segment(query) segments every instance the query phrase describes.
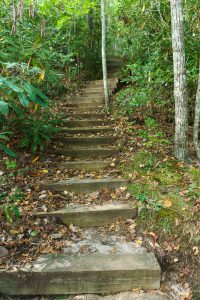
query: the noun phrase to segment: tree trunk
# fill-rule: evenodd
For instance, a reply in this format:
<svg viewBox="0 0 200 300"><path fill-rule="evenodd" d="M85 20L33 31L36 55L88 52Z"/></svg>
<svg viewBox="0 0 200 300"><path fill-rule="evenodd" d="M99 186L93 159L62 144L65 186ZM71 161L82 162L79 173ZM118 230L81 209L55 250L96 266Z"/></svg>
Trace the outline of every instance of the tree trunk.
<svg viewBox="0 0 200 300"><path fill-rule="evenodd" d="M105 104L106 108L109 108L109 91L107 75L107 70L106 53L106 23L105 6L105 1L107 0L101 0L101 9L102 27L102 60L103 78L104 90Z"/></svg>
<svg viewBox="0 0 200 300"><path fill-rule="evenodd" d="M199 137L199 133L200 115L200 64L199 67L199 75L197 91L196 96L195 114L194 124L193 139L196 152L198 159L200 159L200 150Z"/></svg>
<svg viewBox="0 0 200 300"><path fill-rule="evenodd" d="M175 109L175 155L178 160L185 161L189 160L188 139L188 110L187 87L186 73L185 54L184 36L183 21L183 5L182 0L170 0L171 6L172 32L173 59L174 63L174 87Z"/></svg>

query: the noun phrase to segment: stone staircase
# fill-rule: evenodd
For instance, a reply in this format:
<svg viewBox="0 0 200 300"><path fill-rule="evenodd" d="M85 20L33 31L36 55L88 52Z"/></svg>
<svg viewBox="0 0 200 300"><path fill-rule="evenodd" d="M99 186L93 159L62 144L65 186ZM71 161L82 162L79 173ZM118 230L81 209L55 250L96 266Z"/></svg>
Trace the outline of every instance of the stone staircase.
<svg viewBox="0 0 200 300"><path fill-rule="evenodd" d="M53 217L65 224L86 228L86 236L91 246L97 244L100 250L86 254L71 255L67 253L63 254L46 254L38 258L32 265L28 265L18 270L0 270L0 294L29 296L38 295L66 295L91 294L87 296L68 296L72 299L104 299L94 294L114 294L120 292L126 292L114 296L105 296L105 299L124 299L128 300L137 299L166 299L162 294L154 294L136 295L132 292L127 292L134 289L155 290L160 289L161 270L153 253L149 253L144 249L139 251L130 244L120 244L115 236L112 237L116 251L112 252L105 242L97 242L98 232L94 229L121 220L133 219L136 214L135 209L129 204L109 202L101 205L67 205L58 211L37 213L37 217ZM103 90L103 82L100 80L89 83L82 93L65 103L63 110L65 117L62 121L62 130L54 140L57 145L54 155L72 158L58 163L60 170L65 169L93 171L104 170L113 166L111 158L119 156L119 151L116 145L117 135L114 122L104 113L102 100ZM43 189L58 193L73 192L87 194L104 189L110 190L126 186L128 181L115 175L102 178L91 178L81 179L76 177L63 180L43 183ZM115 89L117 81L114 77L108 80L111 90ZM89 239L90 234L94 239Z"/></svg>

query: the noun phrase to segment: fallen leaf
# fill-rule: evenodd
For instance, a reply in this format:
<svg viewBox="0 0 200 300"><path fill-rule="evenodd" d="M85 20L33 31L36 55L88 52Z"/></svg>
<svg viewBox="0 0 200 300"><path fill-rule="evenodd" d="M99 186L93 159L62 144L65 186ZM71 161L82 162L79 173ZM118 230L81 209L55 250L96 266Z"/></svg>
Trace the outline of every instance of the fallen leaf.
<svg viewBox="0 0 200 300"><path fill-rule="evenodd" d="M164 198L163 205L165 208L170 208L172 205L172 203L170 199L166 198L165 200Z"/></svg>
<svg viewBox="0 0 200 300"><path fill-rule="evenodd" d="M34 163L39 160L40 156L35 157L32 161L32 163Z"/></svg>
<svg viewBox="0 0 200 300"><path fill-rule="evenodd" d="M48 170L44 169L41 171L45 174L49 173L48 172Z"/></svg>
<svg viewBox="0 0 200 300"><path fill-rule="evenodd" d="M200 252L198 247L196 246L195 246L191 249L193 249L194 255L198 255L199 253Z"/></svg>
<svg viewBox="0 0 200 300"><path fill-rule="evenodd" d="M52 246L49 246L40 251L40 253L45 254L52 253L56 252L54 251Z"/></svg>

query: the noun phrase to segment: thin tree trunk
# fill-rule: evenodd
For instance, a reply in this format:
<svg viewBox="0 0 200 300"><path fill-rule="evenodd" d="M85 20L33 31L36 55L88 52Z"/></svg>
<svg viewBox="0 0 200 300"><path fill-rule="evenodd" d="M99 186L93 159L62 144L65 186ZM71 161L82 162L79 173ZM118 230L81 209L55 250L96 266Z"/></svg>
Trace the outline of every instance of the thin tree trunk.
<svg viewBox="0 0 200 300"><path fill-rule="evenodd" d="M189 157L188 142L188 110L187 87L186 73L185 54L184 36L183 21L183 0L170 0L171 6L172 32L173 59L174 63L174 87L175 109L175 155L177 159L183 161L187 161Z"/></svg>
<svg viewBox="0 0 200 300"><path fill-rule="evenodd" d="M200 159L200 150L199 137L199 133L200 115L200 64L199 67L199 75L197 91L196 96L195 113L194 125L193 138L195 148L198 159Z"/></svg>
<svg viewBox="0 0 200 300"><path fill-rule="evenodd" d="M104 90L105 104L106 108L109 108L109 91L107 75L107 70L106 53L106 23L105 6L105 0L101 0L101 9L102 27L102 62L103 76Z"/></svg>

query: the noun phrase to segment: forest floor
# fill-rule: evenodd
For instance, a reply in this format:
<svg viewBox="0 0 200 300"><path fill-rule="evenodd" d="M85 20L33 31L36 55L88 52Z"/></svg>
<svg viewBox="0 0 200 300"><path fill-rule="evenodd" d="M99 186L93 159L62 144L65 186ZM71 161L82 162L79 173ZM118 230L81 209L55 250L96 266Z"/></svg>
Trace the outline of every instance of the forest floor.
<svg viewBox="0 0 200 300"><path fill-rule="evenodd" d="M16 206L20 209L20 217L16 220L14 216L15 210L13 208L13 220L8 221L6 217L5 202L1 205L3 209L0 210L1 229L0 238L0 254L3 249L8 249L6 255L0 255L0 268L13 269L30 262L40 255L48 253L62 253L64 248L69 247L71 243L85 238L87 232L72 225L68 226L60 224L51 218L37 218L33 213L39 211L43 212L55 210L63 207L67 199L77 203L99 203L103 201L107 202L111 195L112 201L119 200L130 203L138 209L138 215L134 222L119 222L112 224L104 229L98 229L97 233L108 238L114 232L124 235L127 241L133 241L136 247L144 246L154 251L162 269L162 290L168 294L174 299L200 299L200 283L198 274L200 267L199 263L200 249L200 223L199 219L200 203L200 166L198 162L194 161L189 164L178 163L173 157L173 126L164 120L164 113L160 112L159 123L149 115L147 109L137 109L131 122L125 117L120 116L114 105L113 117L117 125L118 147L122 150L119 161L113 158L111 170L106 174L126 177L129 181L129 188L120 188L112 192L106 190L81 196L75 193L66 193L65 197L43 190L40 183L44 180L59 179L70 177L87 178L87 177L102 178L106 172L86 172L61 170L56 167L54 151L56 144L49 144L45 153L32 154L27 152L21 153L16 161L4 157L3 162L0 167L1 190L9 194L6 205L11 209ZM88 248L80 246L79 252L87 254ZM63 111L61 102L58 110ZM59 160L67 160L62 155Z"/></svg>

